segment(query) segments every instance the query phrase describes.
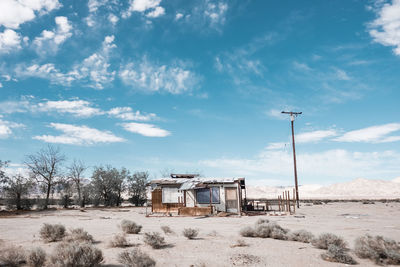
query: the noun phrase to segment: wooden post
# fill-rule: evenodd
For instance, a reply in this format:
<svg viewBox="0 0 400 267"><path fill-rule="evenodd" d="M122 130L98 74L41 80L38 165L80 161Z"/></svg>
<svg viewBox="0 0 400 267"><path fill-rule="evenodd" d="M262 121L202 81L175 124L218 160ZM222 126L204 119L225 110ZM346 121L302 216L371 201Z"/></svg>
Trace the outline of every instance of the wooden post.
<svg viewBox="0 0 400 267"><path fill-rule="evenodd" d="M286 211L288 211L287 200L287 191L285 190L284 194L285 192L285 200L284 198L285 203Z"/></svg>
<svg viewBox="0 0 400 267"><path fill-rule="evenodd" d="M285 198L284 191L282 194L282 202L283 200L282 206L284 207L283 211L286 211Z"/></svg>
<svg viewBox="0 0 400 267"><path fill-rule="evenodd" d="M281 212L280 198L280 196L278 196L278 204L279 212Z"/></svg>
<svg viewBox="0 0 400 267"><path fill-rule="evenodd" d="M296 201L295 190L293 187L293 206L294 212L295 214L296 205Z"/></svg>
<svg viewBox="0 0 400 267"><path fill-rule="evenodd" d="M210 207L211 215L213 213L212 206L212 189L210 186Z"/></svg>
<svg viewBox="0 0 400 267"><path fill-rule="evenodd" d="M289 212L291 215L291 207L290 196L290 192L288 189L287 193L288 191L288 202Z"/></svg>

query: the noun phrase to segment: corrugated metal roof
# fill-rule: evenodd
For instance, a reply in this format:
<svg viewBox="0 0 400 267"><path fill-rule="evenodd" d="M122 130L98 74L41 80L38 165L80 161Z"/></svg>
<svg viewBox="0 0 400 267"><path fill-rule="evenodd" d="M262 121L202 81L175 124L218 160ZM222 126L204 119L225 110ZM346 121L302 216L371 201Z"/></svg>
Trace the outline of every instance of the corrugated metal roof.
<svg viewBox="0 0 400 267"><path fill-rule="evenodd" d="M194 178L172 178L168 177L166 178L162 178L153 180L148 183L153 184L174 185L181 185L180 189L183 190L193 189L197 185L201 183L205 184L226 183L233 183L243 179L245 178L206 178L202 177L202 178L198 177Z"/></svg>

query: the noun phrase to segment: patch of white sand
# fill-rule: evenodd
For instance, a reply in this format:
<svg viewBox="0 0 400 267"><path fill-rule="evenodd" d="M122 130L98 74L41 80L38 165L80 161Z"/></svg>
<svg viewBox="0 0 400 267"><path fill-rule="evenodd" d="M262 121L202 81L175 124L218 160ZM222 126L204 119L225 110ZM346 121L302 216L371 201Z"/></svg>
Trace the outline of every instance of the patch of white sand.
<svg viewBox="0 0 400 267"><path fill-rule="evenodd" d="M38 234L43 223L60 223L65 225L67 229L81 227L93 235L97 242L95 246L99 247L104 253L104 263L110 266L118 266L117 255L125 249L117 248L109 248L108 243L114 234L122 232L118 226L122 219L132 220L144 226L140 235L128 235L128 240L147 253L157 261L157 266L188 266L203 263L207 266L345 266L340 264L323 261L319 255L324 251L314 248L310 245L296 242L254 238L244 238L239 235L239 231L242 227L251 226L260 218L268 218L291 230L305 229L314 233L330 232L341 236L353 247L354 238L367 233L373 235L381 235L400 240L400 203L377 203L373 205L364 205L360 203L328 203L330 204L312 206L302 205L295 216L212 217L208 218L182 217L145 217L144 208L102 209L88 209L85 213L78 210L62 210L26 213L20 215L8 217L0 217L0 249L6 245L13 244L22 246L26 249L39 246L51 253L57 243L45 243L41 241ZM155 250L143 243L143 232L160 231L163 225L170 226L175 233L171 235L164 235L167 242L171 247ZM186 227L196 228L200 231L198 240L187 240L182 234L182 230ZM248 243L248 247L231 247L239 238ZM375 266L371 261L357 259L361 266ZM246 258L253 262L244 264ZM251 257L242 257L249 254Z"/></svg>

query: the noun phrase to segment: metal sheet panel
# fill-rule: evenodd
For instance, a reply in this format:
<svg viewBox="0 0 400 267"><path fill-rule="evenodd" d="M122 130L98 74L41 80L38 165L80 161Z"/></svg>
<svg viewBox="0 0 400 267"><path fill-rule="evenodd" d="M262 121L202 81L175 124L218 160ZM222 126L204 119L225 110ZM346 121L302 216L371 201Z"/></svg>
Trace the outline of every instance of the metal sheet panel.
<svg viewBox="0 0 400 267"><path fill-rule="evenodd" d="M163 188L162 189L162 203L180 203L183 198L183 194L177 189L179 188L171 187L165 187Z"/></svg>

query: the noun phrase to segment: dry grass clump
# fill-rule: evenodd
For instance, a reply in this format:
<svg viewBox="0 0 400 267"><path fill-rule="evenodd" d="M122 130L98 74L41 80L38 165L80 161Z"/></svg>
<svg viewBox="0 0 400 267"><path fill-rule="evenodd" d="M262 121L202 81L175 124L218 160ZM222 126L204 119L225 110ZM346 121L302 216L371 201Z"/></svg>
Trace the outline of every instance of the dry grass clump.
<svg viewBox="0 0 400 267"><path fill-rule="evenodd" d="M113 236L109 243L110 246L113 247L126 247L130 245L126 239L125 235L121 234L117 234Z"/></svg>
<svg viewBox="0 0 400 267"><path fill-rule="evenodd" d="M25 252L21 247L17 247L11 246L0 251L0 264L1 267L3 263L5 267L6 266L10 266L12 267L16 266L19 266L25 262Z"/></svg>
<svg viewBox="0 0 400 267"><path fill-rule="evenodd" d="M336 246L337 245L332 245L332 244L328 246L328 249L326 253L321 254L322 259L327 260L325 261L336 262L345 264L349 264L353 265L358 263L353 259L353 257L348 254L344 248Z"/></svg>
<svg viewBox="0 0 400 267"><path fill-rule="evenodd" d="M242 239L238 239L235 244L231 245L232 248L237 247L243 247L250 246Z"/></svg>
<svg viewBox="0 0 400 267"><path fill-rule="evenodd" d="M133 249L133 250L121 252L118 256L118 261L125 266L130 267L150 267L155 266L156 262L147 254L143 252L138 249Z"/></svg>
<svg viewBox="0 0 400 267"><path fill-rule="evenodd" d="M184 236L189 239L193 239L196 238L199 232L197 229L189 228L185 228L182 233L183 233Z"/></svg>
<svg viewBox="0 0 400 267"><path fill-rule="evenodd" d="M287 233L290 231L287 229L285 229L275 223L265 223L258 225L255 229L255 230L257 237L266 238L271 238L283 240L287 240L288 238Z"/></svg>
<svg viewBox="0 0 400 267"><path fill-rule="evenodd" d="M314 236L311 232L304 230L299 230L297 231L291 232L289 235L289 240L294 241L306 243L310 243L314 238Z"/></svg>
<svg viewBox="0 0 400 267"><path fill-rule="evenodd" d="M254 228L252 227L248 226L243 228L240 230L240 235L244 237L255 237L257 236Z"/></svg>
<svg viewBox="0 0 400 267"><path fill-rule="evenodd" d="M323 233L317 238L312 240L312 245L318 248L323 249L328 249L329 245L334 245L338 247L343 249L347 249L347 244L342 238L330 233Z"/></svg>
<svg viewBox="0 0 400 267"><path fill-rule="evenodd" d="M245 237L254 237L267 238L271 238L283 240L287 240L288 238L288 234L289 230L284 228L283 228L277 224L272 222L267 222L269 223L264 223L256 224L255 228L250 227L246 227L242 229L241 228L240 234Z"/></svg>
<svg viewBox="0 0 400 267"><path fill-rule="evenodd" d="M166 234L172 234L175 232L168 226L161 226L162 231Z"/></svg>
<svg viewBox="0 0 400 267"><path fill-rule="evenodd" d="M86 267L92 267L99 266L103 259L102 251L89 243L68 242L63 242L58 245L55 249L53 253L50 258L52 265L50 266L65 267L75 266Z"/></svg>
<svg viewBox="0 0 400 267"><path fill-rule="evenodd" d="M125 220L122 220L120 227L121 226L122 231L128 234L137 234L141 231L142 227L143 226L139 225L132 221L123 219Z"/></svg>
<svg viewBox="0 0 400 267"><path fill-rule="evenodd" d="M166 245L164 237L161 236L160 233L156 232L151 232L153 233L145 233L144 238L144 242L149 245L153 248L155 249L159 249L165 247Z"/></svg>
<svg viewBox="0 0 400 267"><path fill-rule="evenodd" d="M366 235L356 239L355 244L354 250L356 255L361 258L366 258L370 259L374 261L378 264L391 264L396 265L400 264L400 246L394 240L386 238L381 236L377 236L373 237L368 235Z"/></svg>
<svg viewBox="0 0 400 267"><path fill-rule="evenodd" d="M42 248L38 247L33 249L28 253L26 260L28 266L33 267L41 267L45 265L46 258L46 254L44 250Z"/></svg>
<svg viewBox="0 0 400 267"><path fill-rule="evenodd" d="M258 224L269 223L269 220L267 219L263 219L261 218L257 220L256 225Z"/></svg>
<svg viewBox="0 0 400 267"><path fill-rule="evenodd" d="M71 229L70 232L64 239L69 242L75 241L80 242L86 242L93 243L94 240L93 239L92 235L91 235L86 231L82 228L74 228L76 229Z"/></svg>
<svg viewBox="0 0 400 267"><path fill-rule="evenodd" d="M47 224L45 223L40 230L40 236L44 241L49 242L53 242L61 240L65 235L65 230L66 232L65 226L60 224Z"/></svg>

